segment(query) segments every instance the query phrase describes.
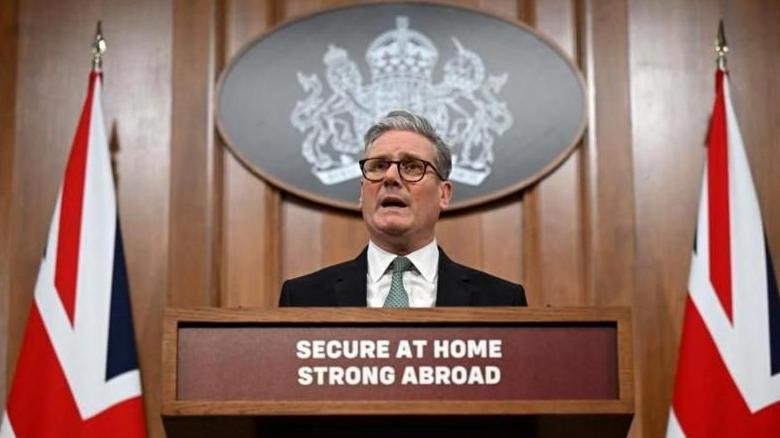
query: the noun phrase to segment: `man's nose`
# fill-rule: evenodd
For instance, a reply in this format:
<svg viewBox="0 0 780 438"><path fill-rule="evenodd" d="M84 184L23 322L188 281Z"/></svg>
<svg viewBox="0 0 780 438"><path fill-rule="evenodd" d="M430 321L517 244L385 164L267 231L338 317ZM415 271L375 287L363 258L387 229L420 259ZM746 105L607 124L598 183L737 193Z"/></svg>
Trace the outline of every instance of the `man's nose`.
<svg viewBox="0 0 780 438"><path fill-rule="evenodd" d="M400 171L398 163L392 163L385 173L384 178L384 184L396 184L400 185L402 181L399 171Z"/></svg>

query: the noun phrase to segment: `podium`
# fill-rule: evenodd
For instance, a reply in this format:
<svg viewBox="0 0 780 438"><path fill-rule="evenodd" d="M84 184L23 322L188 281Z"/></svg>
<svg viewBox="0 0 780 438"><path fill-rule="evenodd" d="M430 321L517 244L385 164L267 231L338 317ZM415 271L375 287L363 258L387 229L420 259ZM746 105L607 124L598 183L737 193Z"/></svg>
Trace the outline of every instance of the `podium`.
<svg viewBox="0 0 780 438"><path fill-rule="evenodd" d="M630 311L625 308L567 308L467 307L421 309L291 308L267 310L235 309L165 309L163 344L162 416L168 437L353 436L433 436L626 437L633 414L633 383Z"/></svg>

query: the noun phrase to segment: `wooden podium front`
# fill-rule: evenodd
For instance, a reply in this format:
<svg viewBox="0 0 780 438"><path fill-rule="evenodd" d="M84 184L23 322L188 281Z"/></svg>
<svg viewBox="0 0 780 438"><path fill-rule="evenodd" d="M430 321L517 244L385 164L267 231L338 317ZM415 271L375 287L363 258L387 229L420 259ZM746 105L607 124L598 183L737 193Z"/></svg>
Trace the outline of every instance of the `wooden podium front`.
<svg viewBox="0 0 780 438"><path fill-rule="evenodd" d="M599 437L626 436L633 413L633 386L630 311L622 308L569 308L547 309L496 307L484 308L382 309L348 308L297 308L266 310L228 309L166 309L164 332L162 416L169 437L344 436L468 436Z"/></svg>

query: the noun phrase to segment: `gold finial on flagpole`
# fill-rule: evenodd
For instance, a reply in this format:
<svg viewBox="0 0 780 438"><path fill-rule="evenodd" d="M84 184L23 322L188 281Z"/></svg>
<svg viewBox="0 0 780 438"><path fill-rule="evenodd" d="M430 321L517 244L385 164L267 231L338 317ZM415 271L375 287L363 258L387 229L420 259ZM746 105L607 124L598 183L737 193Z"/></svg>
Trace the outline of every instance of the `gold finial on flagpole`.
<svg viewBox="0 0 780 438"><path fill-rule="evenodd" d="M101 71L102 67L102 56L106 50L106 43L103 37L102 30L101 22L100 19L97 23L97 27L96 31L95 40L92 46L93 57L92 62L93 66L93 70L97 71Z"/></svg>
<svg viewBox="0 0 780 438"><path fill-rule="evenodd" d="M728 48L725 36L723 21L722 18L719 22L718 33L716 42L715 46L716 56L716 61L718 69L725 71L726 69L726 55L728 51Z"/></svg>

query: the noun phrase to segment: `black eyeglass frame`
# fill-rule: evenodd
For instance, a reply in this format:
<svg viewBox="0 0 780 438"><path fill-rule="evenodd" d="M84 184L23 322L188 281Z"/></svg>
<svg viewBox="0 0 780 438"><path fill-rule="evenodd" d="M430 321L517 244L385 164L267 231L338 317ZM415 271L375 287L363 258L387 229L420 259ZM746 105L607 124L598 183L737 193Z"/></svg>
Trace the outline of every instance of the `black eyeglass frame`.
<svg viewBox="0 0 780 438"><path fill-rule="evenodd" d="M365 163L371 160L383 160L391 165L395 164L399 175L405 182L419 182L426 176L428 167L432 169L437 177L442 181L447 181L447 179L443 177L433 163L419 158L407 158L400 160L391 160L379 157L375 157L371 158L365 158L358 161L362 175L367 180L373 182L378 182L384 180L384 175L378 179L371 179L366 174ZM406 178L401 170L400 164L403 162L409 162L411 161L423 162L424 167L419 179L413 180ZM390 169L389 165L385 172L385 173Z"/></svg>

